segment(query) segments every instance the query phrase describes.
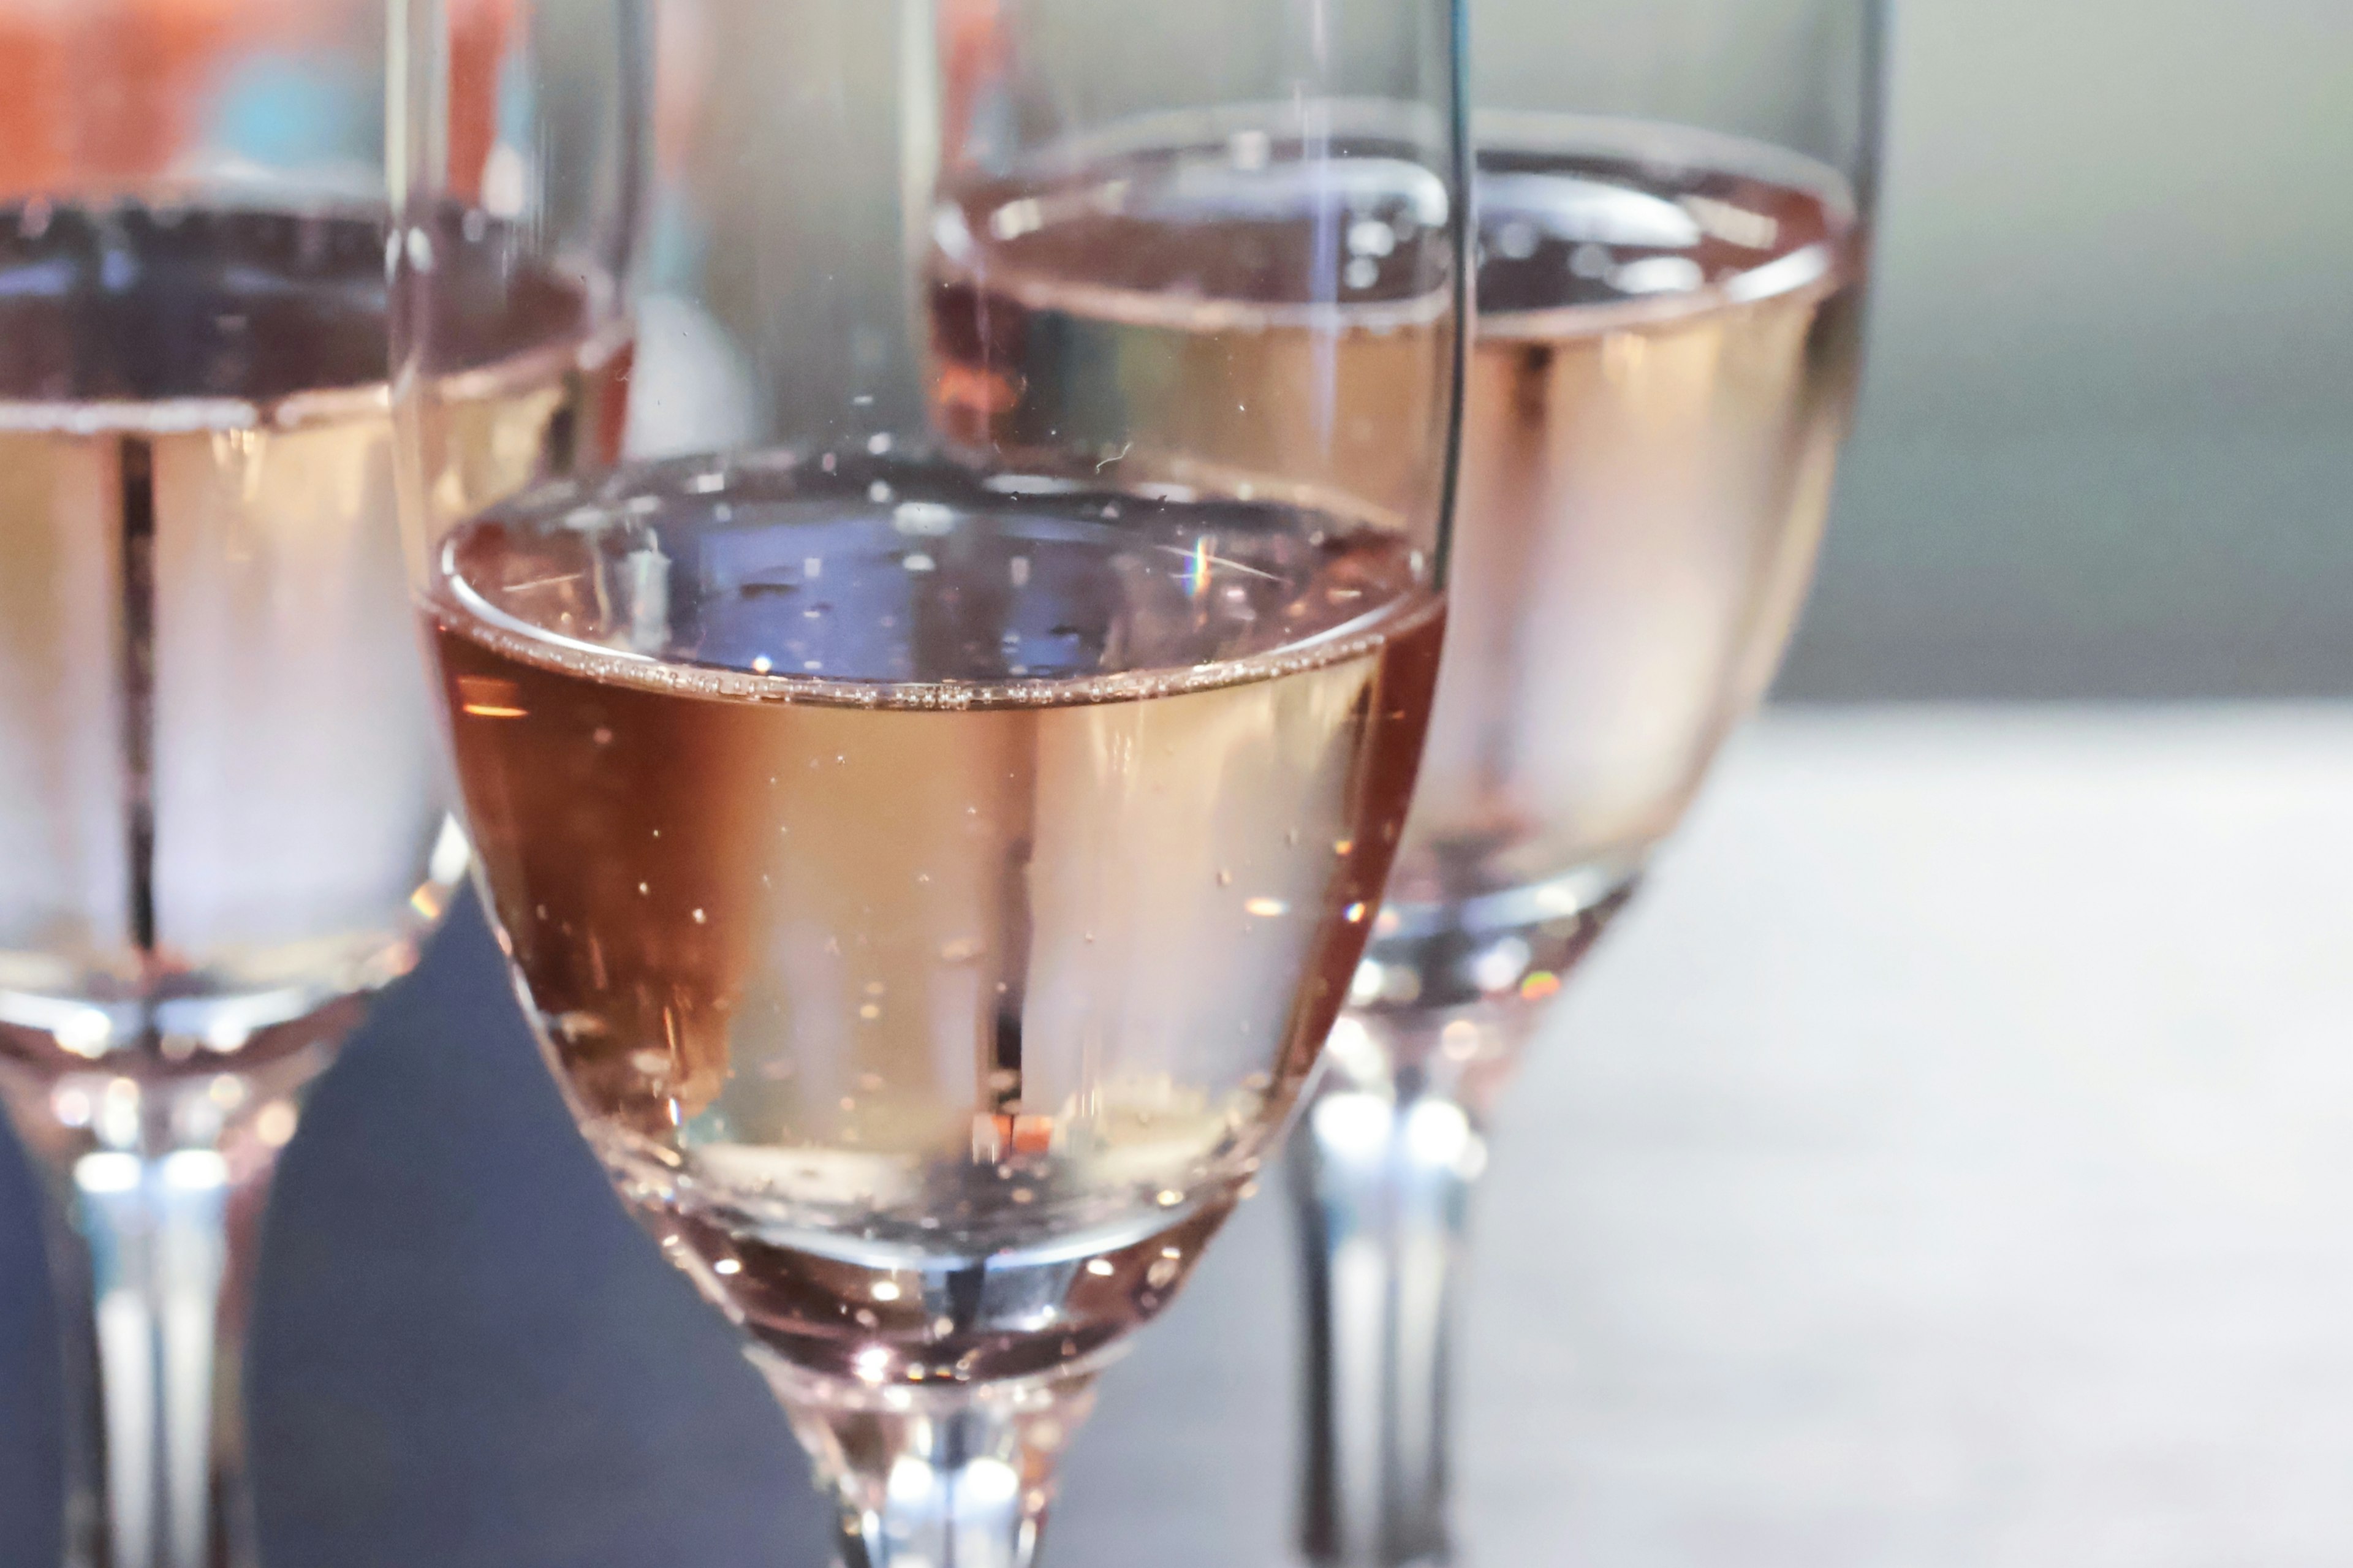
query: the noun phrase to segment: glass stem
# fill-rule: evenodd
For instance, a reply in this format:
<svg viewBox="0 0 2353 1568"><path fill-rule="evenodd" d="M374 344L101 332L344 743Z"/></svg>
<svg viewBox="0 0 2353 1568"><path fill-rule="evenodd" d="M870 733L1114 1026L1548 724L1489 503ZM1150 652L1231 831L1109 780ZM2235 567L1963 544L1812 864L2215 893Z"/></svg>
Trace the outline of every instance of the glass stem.
<svg viewBox="0 0 2353 1568"><path fill-rule="evenodd" d="M1509 1066L1525 1024L1524 1011L1466 1010L1392 1019L1345 1017L1333 1035L1327 1075L1291 1145L1293 1189L1303 1253L1306 1327L1301 1550L1318 1568L1400 1568L1449 1562L1448 1441L1452 1325L1461 1288L1470 1198L1486 1161L1480 1111L1491 1079Z"/></svg>
<svg viewBox="0 0 2353 1568"><path fill-rule="evenodd" d="M82 1444L84 1473L69 1483L69 1496L104 1499L103 1510L69 1504L69 1520L83 1526L76 1559L123 1568L240 1568L253 1561L241 1416L241 1312L253 1271L252 1226L232 1223L232 1205L259 1206L268 1167L234 1183L218 1151L183 1148L158 1154L93 1152L75 1162L66 1199L68 1246L79 1246L82 1278L72 1282L76 1306L86 1317L95 1346L94 1440ZM105 1556L90 1536L103 1530Z"/></svg>
<svg viewBox="0 0 2353 1568"><path fill-rule="evenodd" d="M246 1463L242 1378L244 1331L275 1153L294 1130L293 1092L320 1065L314 1052L300 1051L259 1073L143 1079L94 1070L35 1078L0 1061L0 1089L24 1143L34 1152L49 1195L46 1226L63 1362L66 1568L252 1568L256 1558Z"/></svg>
<svg viewBox="0 0 2353 1568"><path fill-rule="evenodd" d="M837 1547L841 1568L1027 1568L1033 1563L1053 1489L1055 1466L1066 1438L1092 1408L1094 1371L944 1388L876 1387L808 1374L761 1352L753 1357L768 1378L840 1509Z"/></svg>

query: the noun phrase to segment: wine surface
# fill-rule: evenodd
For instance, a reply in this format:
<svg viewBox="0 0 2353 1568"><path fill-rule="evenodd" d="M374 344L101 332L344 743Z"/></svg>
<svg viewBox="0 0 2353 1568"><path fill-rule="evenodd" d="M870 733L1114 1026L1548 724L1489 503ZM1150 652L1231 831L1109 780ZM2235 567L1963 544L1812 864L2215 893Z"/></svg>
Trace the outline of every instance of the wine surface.
<svg viewBox="0 0 2353 1568"><path fill-rule="evenodd" d="M470 819L501 924L572 1101L625 1194L705 1289L797 1364L870 1377L997 1376L1090 1352L1158 1306L1255 1168L1342 1002L1401 825L1433 681L1440 618L1418 559L1397 533L1274 504L1181 501L1032 480L985 481L960 466L864 452L627 468L602 485L530 493L451 531L438 548L428 601Z"/></svg>
<svg viewBox="0 0 2353 1568"><path fill-rule="evenodd" d="M1172 481L1228 494L1273 496L1359 511L1375 508L1434 534L1443 478L1454 324L1448 197L1443 183L1397 146L1335 142L1328 163L1281 141L1245 132L1217 146L1161 149L1091 165L1060 180L974 184L940 206L929 282L934 422L950 441L995 459L1137 481Z"/></svg>
<svg viewBox="0 0 2353 1568"><path fill-rule="evenodd" d="M85 208L35 200L0 210L0 1053L55 1073L96 1061L216 1071L266 1031L396 974L465 863L463 841L445 825L392 498L383 215L364 210L305 214L132 199ZM448 234L445 258L466 288L440 334L465 414L451 426L476 506L565 461L584 395L580 305L563 285L501 280L500 232Z"/></svg>

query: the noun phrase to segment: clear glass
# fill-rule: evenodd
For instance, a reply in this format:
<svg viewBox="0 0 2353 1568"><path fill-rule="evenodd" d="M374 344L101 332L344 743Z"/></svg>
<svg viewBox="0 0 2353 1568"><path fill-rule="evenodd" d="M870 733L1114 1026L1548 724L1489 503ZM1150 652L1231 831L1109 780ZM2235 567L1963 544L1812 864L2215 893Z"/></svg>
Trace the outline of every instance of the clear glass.
<svg viewBox="0 0 2353 1568"><path fill-rule="evenodd" d="M1017 1564L1033 1552L1060 1449L1106 1359L1174 1294L1280 1134L1354 973L1400 831L1434 686L1465 279L1456 10L1442 0L1123 7L1087 0L412 0L402 25L395 353L405 524L485 891L553 1068L627 1205L745 1340L839 1499L847 1563ZM473 484L468 443L508 418L512 375L483 376L473 343L559 321L564 384L516 439L565 438L586 472L496 501Z"/></svg>
<svg viewBox="0 0 2353 1568"><path fill-rule="evenodd" d="M1868 0L1479 0L1471 17L1478 319L1468 374L1449 642L1419 791L1385 906L1330 1047L1331 1068L1293 1147L1293 1191L1308 1262L1303 1552L1318 1564L1392 1565L1446 1560L1447 1367L1471 1191L1484 1163L1487 1121L1524 1042L1684 810L1722 740L1769 685L1809 583L1856 386L1877 143L1881 10Z"/></svg>
<svg viewBox="0 0 2353 1568"><path fill-rule="evenodd" d="M382 148L383 9L356 0L87 0L9 6L0 48L8 84L0 175L0 1097L54 1194L52 1262L67 1337L69 1562L181 1568L250 1561L237 1350L263 1198L276 1152L295 1130L299 1096L358 1016L357 999L406 969L465 865L464 843L447 819L408 618L391 478Z"/></svg>

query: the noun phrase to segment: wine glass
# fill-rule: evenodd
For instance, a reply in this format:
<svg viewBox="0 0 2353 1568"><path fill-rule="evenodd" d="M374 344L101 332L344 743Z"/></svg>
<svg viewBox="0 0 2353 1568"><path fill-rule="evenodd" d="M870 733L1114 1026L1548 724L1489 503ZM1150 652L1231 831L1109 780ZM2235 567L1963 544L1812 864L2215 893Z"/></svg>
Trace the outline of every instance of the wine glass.
<svg viewBox="0 0 2353 1568"><path fill-rule="evenodd" d="M1097 1L416 0L404 19L394 350L405 524L486 893L547 1059L625 1203L744 1340L839 1501L848 1563L1013 1564L1031 1560L1059 1450L1127 1332L1166 1305L1278 1137L1354 973L1403 818L1435 679L1463 277L1454 7L1443 0L1112 7ZM562 299L596 320L577 373L627 432L627 460L482 508L461 481L473 337ZM467 79L498 84L478 121L458 114Z"/></svg>
<svg viewBox="0 0 2353 1568"><path fill-rule="evenodd" d="M372 991L407 969L467 863L465 841L445 815L427 683L417 667L392 487L383 139L385 12L368 0L117 0L17 9L0 42L10 89L0 151L0 529L6 554L0 702L0 1098L54 1196L48 1236L66 1345L66 1561L117 1568L205 1568L252 1560L240 1415L239 1345L269 1170L297 1124L299 1090L324 1066ZM544 398L498 428L466 432L465 489L484 498L531 480L551 448L520 437L557 421Z"/></svg>
<svg viewBox="0 0 2353 1568"><path fill-rule="evenodd" d="M1877 147L1881 7L1873 0L1596 0L1573 6L1484 0L1472 16L1478 322L1468 374L1449 643L1420 787L1386 905L1330 1047L1332 1066L1293 1146L1293 1195L1308 1262L1303 1550L1316 1563L1389 1566L1446 1560L1447 1361L1470 1193L1483 1165L1488 1117L1526 1038L1683 812L1721 742L1768 685L1809 582L1855 389Z"/></svg>

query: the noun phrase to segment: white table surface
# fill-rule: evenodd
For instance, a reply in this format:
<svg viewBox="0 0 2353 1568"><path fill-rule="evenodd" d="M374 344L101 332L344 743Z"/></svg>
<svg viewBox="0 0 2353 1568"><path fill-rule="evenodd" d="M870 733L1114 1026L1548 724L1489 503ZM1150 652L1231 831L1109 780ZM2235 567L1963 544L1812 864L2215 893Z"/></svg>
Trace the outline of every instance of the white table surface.
<svg viewBox="0 0 2353 1568"><path fill-rule="evenodd" d="M1683 1568L2160 1568L2353 1562L2353 709L1862 710L1777 712L1743 736L1648 891L1580 976L1503 1112L1482 1205L1461 1384L1460 1531L1473 1567ZM1073 1455L1049 1552L1064 1568L1274 1564L1288 1541L1294 1384L1288 1215L1273 1192L1238 1219L1186 1299L1108 1380L1103 1407Z"/></svg>

